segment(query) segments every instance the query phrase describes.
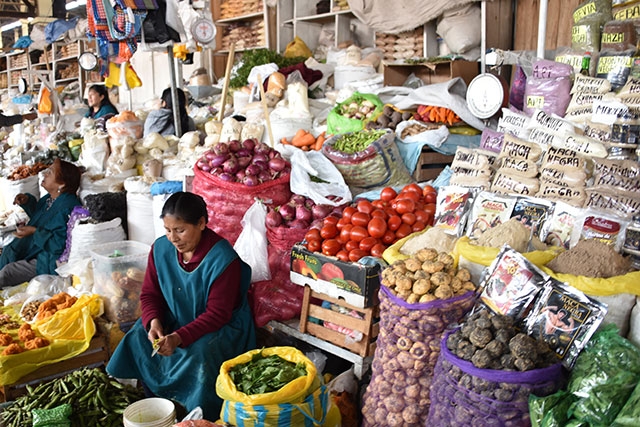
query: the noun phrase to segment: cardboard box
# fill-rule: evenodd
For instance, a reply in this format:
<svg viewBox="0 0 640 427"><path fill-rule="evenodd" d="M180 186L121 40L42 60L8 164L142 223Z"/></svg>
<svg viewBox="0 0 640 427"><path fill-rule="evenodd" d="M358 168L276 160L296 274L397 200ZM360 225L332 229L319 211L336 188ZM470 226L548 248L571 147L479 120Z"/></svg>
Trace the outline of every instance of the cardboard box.
<svg viewBox="0 0 640 427"><path fill-rule="evenodd" d="M343 262L334 257L326 256L320 253L310 252L302 245L298 244L292 247L290 277L292 282L302 286L309 285L312 290L335 298L342 299L349 304L362 308L370 307L377 304L380 281L380 265L366 266L359 263Z"/></svg>
<svg viewBox="0 0 640 427"><path fill-rule="evenodd" d="M474 77L478 75L479 71L479 63L462 60L456 60L433 63L426 63L410 65L408 64L384 64L384 86L402 86L412 72L426 84L440 83L448 81L455 77L461 77L468 85Z"/></svg>

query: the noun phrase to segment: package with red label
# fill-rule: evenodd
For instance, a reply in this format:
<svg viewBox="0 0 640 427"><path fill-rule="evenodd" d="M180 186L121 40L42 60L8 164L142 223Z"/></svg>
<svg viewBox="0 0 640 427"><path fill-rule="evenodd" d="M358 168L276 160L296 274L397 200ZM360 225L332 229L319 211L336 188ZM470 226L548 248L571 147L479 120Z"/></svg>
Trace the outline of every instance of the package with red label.
<svg viewBox="0 0 640 427"><path fill-rule="evenodd" d="M595 239L611 246L617 251L620 251L623 242L626 229L629 224L629 220L597 210L591 209L587 209L578 220L579 227L574 227L572 241L576 242L580 240Z"/></svg>
<svg viewBox="0 0 640 427"><path fill-rule="evenodd" d="M501 250L497 257L488 268L481 284L482 292L480 296L481 302L493 312L509 316L517 321L525 317L532 305L535 298L541 289L548 276L529 261L520 253L506 245Z"/></svg>
<svg viewBox="0 0 640 427"><path fill-rule="evenodd" d="M456 186L446 186L439 189L437 196L435 220L434 226L440 227L448 234L459 236L462 235L468 214L468 208L472 201L472 191L468 188Z"/></svg>

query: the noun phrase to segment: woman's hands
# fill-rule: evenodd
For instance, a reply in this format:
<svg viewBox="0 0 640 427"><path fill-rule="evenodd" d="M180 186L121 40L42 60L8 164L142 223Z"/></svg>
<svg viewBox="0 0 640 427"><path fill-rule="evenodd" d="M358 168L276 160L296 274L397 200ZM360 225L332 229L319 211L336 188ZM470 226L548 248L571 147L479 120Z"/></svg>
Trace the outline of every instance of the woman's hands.
<svg viewBox="0 0 640 427"><path fill-rule="evenodd" d="M153 343L157 338L159 347L158 354L165 356L171 356L175 350L182 342L180 336L174 332L165 336L160 320L156 318L151 320L147 338Z"/></svg>
<svg viewBox="0 0 640 427"><path fill-rule="evenodd" d="M36 227L32 226L19 226L13 233L16 237L21 238L29 236L34 234L36 230Z"/></svg>

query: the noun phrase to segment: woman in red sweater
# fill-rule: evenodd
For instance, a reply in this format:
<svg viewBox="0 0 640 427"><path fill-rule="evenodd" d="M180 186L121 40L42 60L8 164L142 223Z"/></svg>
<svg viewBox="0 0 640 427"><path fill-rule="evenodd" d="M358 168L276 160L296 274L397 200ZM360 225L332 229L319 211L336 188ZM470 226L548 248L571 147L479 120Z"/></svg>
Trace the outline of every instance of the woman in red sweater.
<svg viewBox="0 0 640 427"><path fill-rule="evenodd" d="M215 383L221 363L255 347L255 329L246 297L251 277L251 268L240 259L230 243L205 226L208 220L205 202L200 196L190 193L181 192L173 194L166 202L161 213L167 234L155 241L148 258L148 264L140 298L142 316L125 336L114 353L106 369L114 377L140 379L154 395L177 400L189 411L198 406L202 408L206 419L217 421L223 401L215 394ZM157 356L152 354L157 347Z"/></svg>

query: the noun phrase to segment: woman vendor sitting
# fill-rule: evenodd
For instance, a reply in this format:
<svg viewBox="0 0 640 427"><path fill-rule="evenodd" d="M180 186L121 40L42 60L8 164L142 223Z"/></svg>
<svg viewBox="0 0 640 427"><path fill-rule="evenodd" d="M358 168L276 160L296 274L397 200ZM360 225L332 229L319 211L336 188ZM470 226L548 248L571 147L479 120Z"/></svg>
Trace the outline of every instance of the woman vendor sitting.
<svg viewBox="0 0 640 427"><path fill-rule="evenodd" d="M67 234L67 222L74 207L82 204L76 195L80 182L81 173L78 167L68 162L56 158L51 167L43 171L44 178L41 185L47 191L46 195L36 202L35 196L28 194L18 194L14 200L14 204L19 205L26 211L30 218L28 225L18 227L14 234L17 238L4 248L0 257L0 287L12 286L30 280L37 275L46 274L55 275L56 261L65 249Z"/></svg>
<svg viewBox="0 0 640 427"><path fill-rule="evenodd" d="M108 373L119 378L135 378L142 381L147 393L179 401L189 412L199 405L203 410L205 419L217 420L223 401L215 394L215 383L222 363L255 347L255 330L247 299L252 269L239 258L229 242L207 227L208 216L205 201L194 193L178 192L168 198L161 212L166 234L155 241L148 258L148 263L140 297L142 316L120 342L107 367Z"/></svg>
<svg viewBox="0 0 640 427"><path fill-rule="evenodd" d="M87 95L89 110L85 117L96 119L106 117L104 116L112 116L118 114L116 107L111 103L106 85L94 84L89 89Z"/></svg>
<svg viewBox="0 0 640 427"><path fill-rule="evenodd" d="M163 91L161 98L161 108L151 111L147 117L144 124L144 137L151 133L156 132L162 135L172 135L181 136L176 134L174 122L173 107L171 88L168 88ZM181 89L177 89L178 109L180 120L182 133L196 130L195 123L189 116L186 109L186 97L184 93Z"/></svg>

